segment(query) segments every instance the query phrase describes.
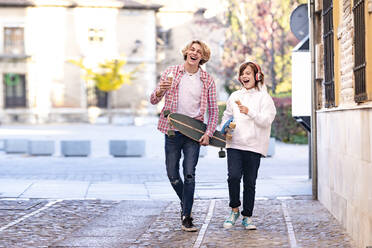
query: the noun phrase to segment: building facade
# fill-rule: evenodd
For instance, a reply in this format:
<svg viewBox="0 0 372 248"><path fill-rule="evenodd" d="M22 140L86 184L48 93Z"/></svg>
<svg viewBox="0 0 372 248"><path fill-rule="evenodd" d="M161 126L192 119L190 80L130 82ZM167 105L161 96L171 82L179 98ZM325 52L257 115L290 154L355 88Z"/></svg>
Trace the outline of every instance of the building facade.
<svg viewBox="0 0 372 248"><path fill-rule="evenodd" d="M372 116L372 0L317 0L312 2L315 6L312 20L315 30L313 38L315 55L315 70L314 75L315 83L316 129L317 187L318 198L341 223L356 242L358 246L364 248L372 245Z"/></svg>
<svg viewBox="0 0 372 248"><path fill-rule="evenodd" d="M105 60L125 56L127 63L124 69L129 71L139 65L144 64L131 85L124 85L112 94L112 107L116 115L137 114L145 114L156 111L146 102L156 81L156 13L161 6L155 5L147 5L128 0L102 0L98 1L64 0L0 0L0 118L2 123L25 122L32 123L88 121L89 107L98 107L99 115L106 115L107 97L105 92L89 88L89 84L82 78L83 71L78 67L70 63L71 59L82 59L92 66Z"/></svg>

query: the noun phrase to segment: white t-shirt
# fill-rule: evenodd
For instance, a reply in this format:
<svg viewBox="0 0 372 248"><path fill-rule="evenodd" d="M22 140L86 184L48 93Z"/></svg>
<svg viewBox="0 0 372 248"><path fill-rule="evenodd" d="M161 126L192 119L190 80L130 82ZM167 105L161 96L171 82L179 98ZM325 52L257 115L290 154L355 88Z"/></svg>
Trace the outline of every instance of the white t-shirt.
<svg viewBox="0 0 372 248"><path fill-rule="evenodd" d="M200 111L201 100L202 88L202 82L200 79L200 69L196 73L192 74L186 72L182 77L179 84L179 95L177 112L191 117L195 117L199 115Z"/></svg>

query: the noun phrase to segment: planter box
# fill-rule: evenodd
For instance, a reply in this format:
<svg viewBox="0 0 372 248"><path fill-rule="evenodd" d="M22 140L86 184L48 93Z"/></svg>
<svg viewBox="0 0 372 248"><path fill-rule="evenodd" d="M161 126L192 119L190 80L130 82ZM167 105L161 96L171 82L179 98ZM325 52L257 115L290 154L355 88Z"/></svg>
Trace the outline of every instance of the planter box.
<svg viewBox="0 0 372 248"><path fill-rule="evenodd" d="M30 141L23 139L6 139L4 145L4 149L6 153L27 153L28 151L28 142Z"/></svg>
<svg viewBox="0 0 372 248"><path fill-rule="evenodd" d="M110 140L109 143L109 147L110 155L114 156L115 157L141 157L145 155L145 141L143 140Z"/></svg>
<svg viewBox="0 0 372 248"><path fill-rule="evenodd" d="M90 155L91 149L91 142L87 140L72 140L70 141L61 141L61 155L67 157L85 157Z"/></svg>
<svg viewBox="0 0 372 248"><path fill-rule="evenodd" d="M54 141L42 140L30 140L28 146L28 151L29 155L38 156L50 156L54 154L55 148Z"/></svg>

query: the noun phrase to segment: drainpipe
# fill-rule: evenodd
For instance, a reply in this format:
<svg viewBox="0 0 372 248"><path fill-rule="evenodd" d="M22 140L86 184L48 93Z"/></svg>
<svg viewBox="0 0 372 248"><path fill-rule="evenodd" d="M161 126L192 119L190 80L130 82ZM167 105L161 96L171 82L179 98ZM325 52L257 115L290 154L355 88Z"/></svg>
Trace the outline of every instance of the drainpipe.
<svg viewBox="0 0 372 248"><path fill-rule="evenodd" d="M317 160L317 122L316 113L317 105L316 107L317 99L316 84L317 84L316 80L316 76L315 60L316 56L315 51L315 33L316 29L315 14L315 0L309 0L308 3L310 25L309 29L310 33L310 39L311 65L311 121L311 153L310 151L311 156L310 158L312 169L312 196L313 200L318 200L318 193Z"/></svg>

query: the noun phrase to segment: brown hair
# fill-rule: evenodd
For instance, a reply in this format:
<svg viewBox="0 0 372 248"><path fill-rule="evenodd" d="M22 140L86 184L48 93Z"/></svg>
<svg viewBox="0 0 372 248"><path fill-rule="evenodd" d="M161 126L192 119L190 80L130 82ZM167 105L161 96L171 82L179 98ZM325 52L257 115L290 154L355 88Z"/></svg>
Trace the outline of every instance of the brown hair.
<svg viewBox="0 0 372 248"><path fill-rule="evenodd" d="M264 83L264 75L261 70L259 66L253 62L246 62L242 64L239 69L239 81L242 85L242 82L240 82L240 77L243 73L244 71L248 66L253 70L254 74L255 84L255 88L259 90L259 82L262 86ZM257 75L257 74L261 74L261 79L259 80L256 79Z"/></svg>
<svg viewBox="0 0 372 248"><path fill-rule="evenodd" d="M194 40L192 41L186 45L186 47L182 49L182 53L184 57L184 60L188 59L187 58L187 50L195 43L200 45L202 49L202 57L199 63L199 65L203 65L205 63L210 59L210 55L211 53L209 47L203 42L199 40Z"/></svg>

